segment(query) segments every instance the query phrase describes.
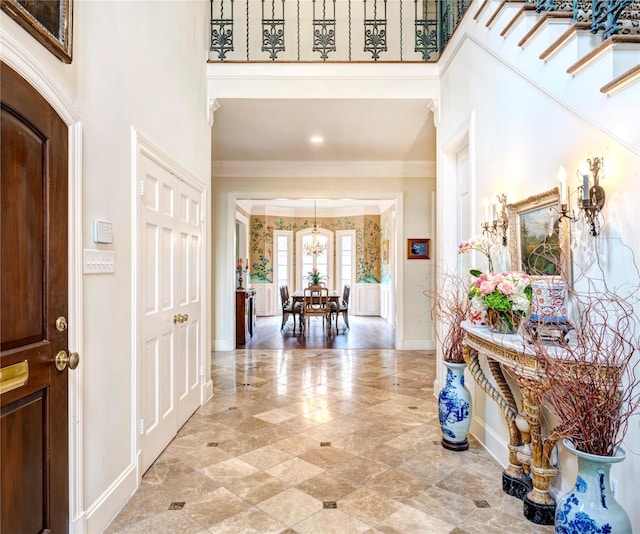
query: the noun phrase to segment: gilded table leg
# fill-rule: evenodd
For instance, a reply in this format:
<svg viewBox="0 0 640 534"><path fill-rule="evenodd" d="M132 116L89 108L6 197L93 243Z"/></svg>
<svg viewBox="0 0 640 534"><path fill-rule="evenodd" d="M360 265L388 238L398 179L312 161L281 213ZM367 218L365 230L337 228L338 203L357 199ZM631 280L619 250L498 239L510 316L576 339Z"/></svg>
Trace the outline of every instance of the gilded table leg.
<svg viewBox="0 0 640 534"><path fill-rule="evenodd" d="M522 392L523 409L531 434L531 471L533 487L524 500L524 514L526 518L535 523L549 525L554 523L555 507L555 501L549 494L549 487L550 479L556 476L557 472L551 467L549 458L552 449L555 444L554 440L543 438L540 417L540 406L535 395L535 389L539 389L539 384L529 379L518 377L518 383Z"/></svg>
<svg viewBox="0 0 640 534"><path fill-rule="evenodd" d="M509 430L509 465L503 473L503 490L508 494L522 499L531 487L529 478L523 469L522 464L517 455L522 446L522 437L516 422L518 411L517 405L499 364L491 359L488 360L491 371L500 391L493 387L484 373L480 364L478 351L466 345L462 347L464 358L470 373L480 388L491 398L496 402L506 420Z"/></svg>

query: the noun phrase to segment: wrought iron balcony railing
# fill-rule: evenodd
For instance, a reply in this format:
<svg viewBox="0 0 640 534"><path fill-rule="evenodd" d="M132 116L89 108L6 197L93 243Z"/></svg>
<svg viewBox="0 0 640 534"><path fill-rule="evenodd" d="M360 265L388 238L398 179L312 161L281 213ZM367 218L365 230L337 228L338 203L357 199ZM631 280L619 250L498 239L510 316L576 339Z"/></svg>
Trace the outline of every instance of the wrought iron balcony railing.
<svg viewBox="0 0 640 534"><path fill-rule="evenodd" d="M535 3L537 12L552 11L560 11L573 12L573 22L587 22L591 24L591 32L595 34L602 32L602 39L604 40L616 34L630 34L640 35L640 0L527 0L531 3Z"/></svg>
<svg viewBox="0 0 640 534"><path fill-rule="evenodd" d="M271 61L275 62L308 61L356 62L371 61L390 62L437 61L472 0L211 0L210 22L211 40L209 61Z"/></svg>

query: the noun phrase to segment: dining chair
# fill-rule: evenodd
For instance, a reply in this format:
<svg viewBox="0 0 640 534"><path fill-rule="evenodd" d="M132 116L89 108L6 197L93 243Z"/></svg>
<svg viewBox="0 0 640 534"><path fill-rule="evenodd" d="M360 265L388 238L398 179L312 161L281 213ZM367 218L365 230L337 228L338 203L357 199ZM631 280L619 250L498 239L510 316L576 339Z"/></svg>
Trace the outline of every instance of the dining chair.
<svg viewBox="0 0 640 534"><path fill-rule="evenodd" d="M280 286L281 305L283 317L282 318L281 331L283 330L288 320L289 315L293 315L293 332L295 335L296 327L296 315L298 315L299 319L300 328L302 332L302 303L299 302L292 304L287 284Z"/></svg>
<svg viewBox="0 0 640 534"><path fill-rule="evenodd" d="M309 325L309 321L311 317L322 317L324 327L325 321L330 331L331 321L331 312L329 304L329 291L326 287L318 286L311 286L303 289L303 293L304 299L302 312L307 332Z"/></svg>
<svg viewBox="0 0 640 534"><path fill-rule="evenodd" d="M350 329L348 319L348 310L350 294L350 285L345 284L343 288L343 293L342 297L338 303L332 303L331 308L331 313L335 314L336 328L336 334L338 331L338 315L341 314L343 315L343 320L345 324L345 329Z"/></svg>

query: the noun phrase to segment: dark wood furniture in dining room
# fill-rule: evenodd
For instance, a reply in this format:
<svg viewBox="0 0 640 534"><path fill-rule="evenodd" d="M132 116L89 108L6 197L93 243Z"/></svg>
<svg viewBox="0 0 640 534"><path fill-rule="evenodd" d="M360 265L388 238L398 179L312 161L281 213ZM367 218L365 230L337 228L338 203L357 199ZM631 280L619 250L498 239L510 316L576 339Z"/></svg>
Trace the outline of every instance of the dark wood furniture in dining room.
<svg viewBox="0 0 640 534"><path fill-rule="evenodd" d="M290 295L292 303L295 306L296 303L302 303L304 307L304 290L298 290ZM341 297L341 295L338 291L334 290L328 290L328 299L329 303L338 303ZM303 314L304 316L304 309Z"/></svg>
<svg viewBox="0 0 640 534"><path fill-rule="evenodd" d="M289 315L293 315L293 332L295 335L296 327L296 315L298 316L301 332L302 330L302 302L293 302L290 296L287 284L279 287L281 302L282 317L281 332L285 328Z"/></svg>
<svg viewBox="0 0 640 534"><path fill-rule="evenodd" d="M308 331L309 322L312 317L318 317L322 318L324 324L330 333L331 323L331 309L329 305L329 291L326 287L318 286L310 286L303 289L304 299L302 310L306 330Z"/></svg>
<svg viewBox="0 0 640 534"><path fill-rule="evenodd" d="M252 288L250 289L236 291L236 345L245 345L250 337L254 336L256 325L256 290Z"/></svg>
<svg viewBox="0 0 640 534"><path fill-rule="evenodd" d="M338 316L342 313L345 325L344 330L350 329L348 317L348 312L350 293L350 285L346 284L344 285L342 297L339 301L331 302L331 313L335 315L336 327L336 333L338 330Z"/></svg>

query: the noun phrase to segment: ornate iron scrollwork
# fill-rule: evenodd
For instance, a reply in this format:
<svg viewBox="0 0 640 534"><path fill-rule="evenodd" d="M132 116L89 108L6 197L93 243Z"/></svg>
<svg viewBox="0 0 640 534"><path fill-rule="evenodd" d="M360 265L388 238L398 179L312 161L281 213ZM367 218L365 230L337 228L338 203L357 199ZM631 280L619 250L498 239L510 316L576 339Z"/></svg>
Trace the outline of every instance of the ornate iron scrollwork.
<svg viewBox="0 0 640 534"><path fill-rule="evenodd" d="M335 0L329 1L332 5L333 13L331 18L327 18L326 9L327 0L322 0L322 19L316 17L316 0L313 0L313 51L321 53L320 57L324 60L328 60L328 52L336 52L336 29L335 6Z"/></svg>
<svg viewBox="0 0 640 534"><path fill-rule="evenodd" d="M436 18L429 18L428 1L424 0L420 0L422 11L421 15L418 14L418 0L414 0L415 39L415 46L414 50L422 54L422 59L427 61L431 55L438 52L437 29L438 24Z"/></svg>
<svg viewBox="0 0 640 534"><path fill-rule="evenodd" d="M620 32L621 27L618 23L619 18L624 9L634 3L634 0L594 0L593 4L591 32L595 34L600 30L603 30L603 40L607 39L613 35Z"/></svg>
<svg viewBox="0 0 640 534"><path fill-rule="evenodd" d="M224 12L225 6L225 0L221 0L219 5L218 18L213 14L216 13L215 6L215 0L211 0L211 7L210 25L211 37L210 52L217 53L218 59L222 60L226 59L226 53L234 51L233 40L233 4L234 0L229 0L231 10L231 14L230 18L225 18Z"/></svg>
<svg viewBox="0 0 640 534"><path fill-rule="evenodd" d="M468 0L443 0L438 3L440 7L440 51L444 50L449 40L465 13L468 7Z"/></svg>
<svg viewBox="0 0 640 534"><path fill-rule="evenodd" d="M277 59L277 53L285 51L285 43L284 39L285 33L284 0L281 0L281 17L276 19L275 12L275 0L271 0L271 18L265 18L265 0L262 0L262 51L269 52L269 56L271 60Z"/></svg>
<svg viewBox="0 0 640 534"><path fill-rule="evenodd" d="M373 0L373 19L367 18L367 0L364 0L364 51L372 53L372 57L376 62L379 58L381 53L387 51L387 0L383 0L384 10L383 18L378 18L377 8L378 0Z"/></svg>

